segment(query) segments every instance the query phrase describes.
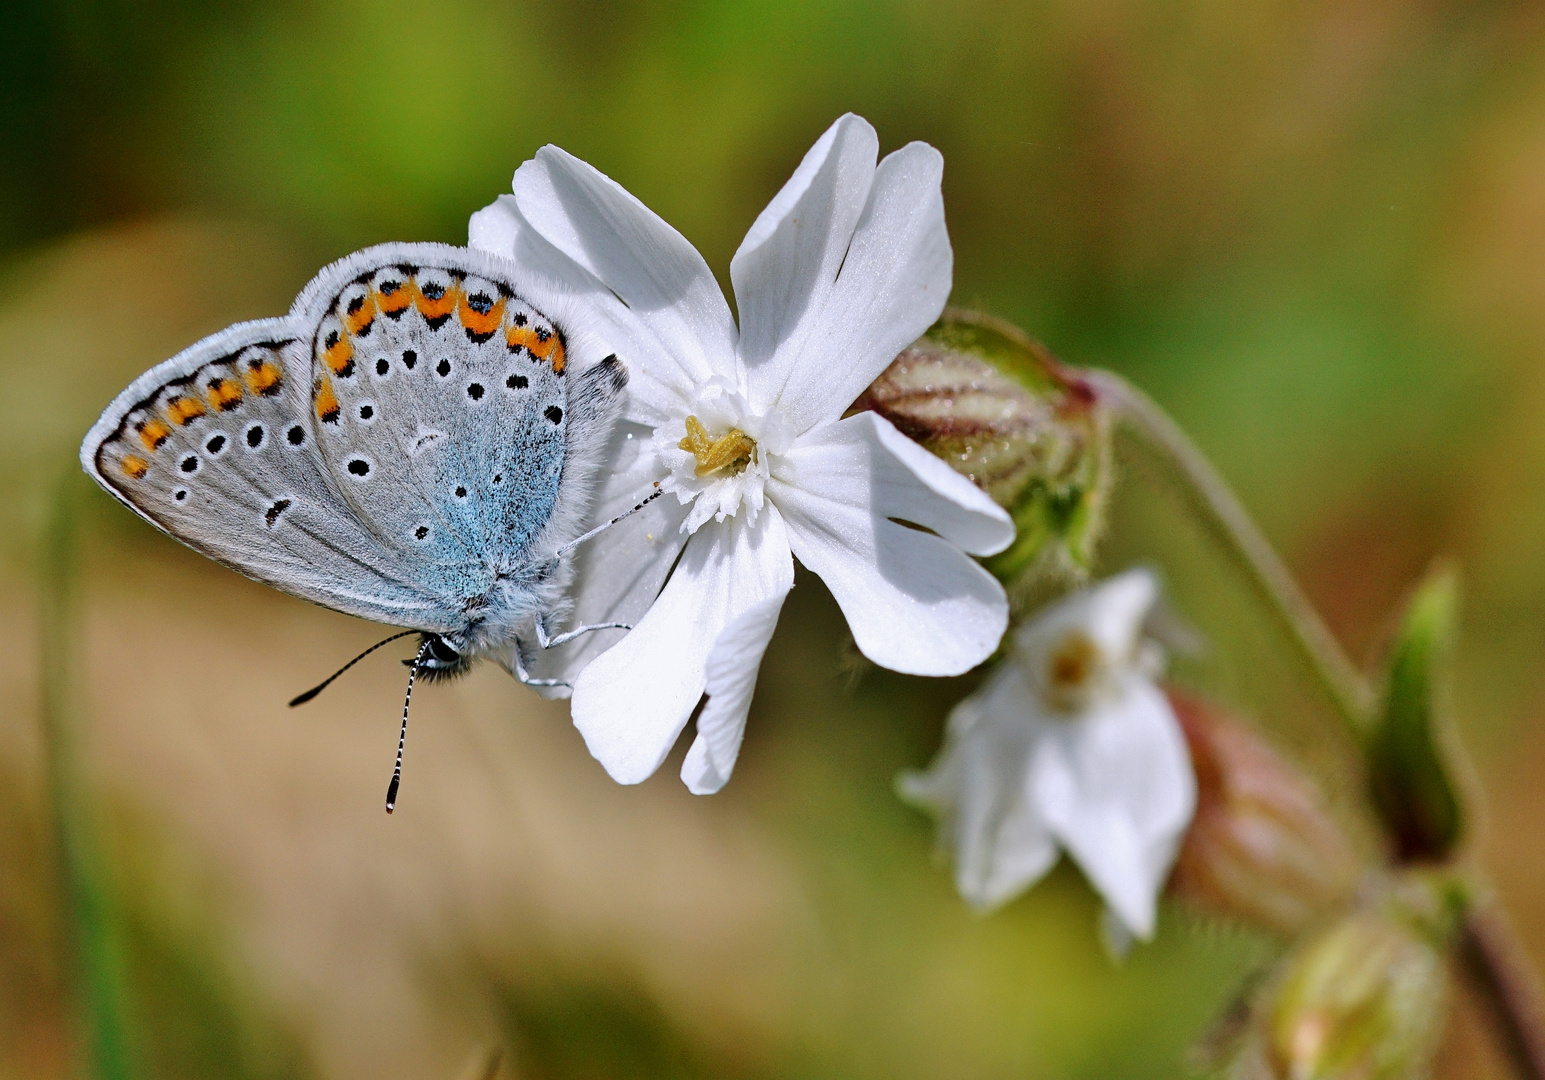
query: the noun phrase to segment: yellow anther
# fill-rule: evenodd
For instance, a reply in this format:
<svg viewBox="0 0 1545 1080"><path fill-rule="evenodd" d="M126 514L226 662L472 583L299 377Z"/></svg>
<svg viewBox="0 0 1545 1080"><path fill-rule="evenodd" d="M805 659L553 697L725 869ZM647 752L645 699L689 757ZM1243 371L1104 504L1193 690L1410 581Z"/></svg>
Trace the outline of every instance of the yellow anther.
<svg viewBox="0 0 1545 1080"><path fill-rule="evenodd" d="M694 472L699 478L729 468L732 474L739 473L754 459L757 443L741 430L733 428L717 438L712 438L697 417L688 415L685 422L687 435L679 442L679 448L693 454L698 463Z"/></svg>

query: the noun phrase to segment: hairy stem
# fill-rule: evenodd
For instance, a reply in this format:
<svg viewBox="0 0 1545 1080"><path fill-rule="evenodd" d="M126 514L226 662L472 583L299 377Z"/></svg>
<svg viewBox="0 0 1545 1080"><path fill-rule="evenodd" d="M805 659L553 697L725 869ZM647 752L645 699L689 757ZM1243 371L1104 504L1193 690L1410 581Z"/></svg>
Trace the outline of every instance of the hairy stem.
<svg viewBox="0 0 1545 1080"><path fill-rule="evenodd" d="M1277 617L1352 736L1361 742L1368 730L1374 693L1319 616L1268 541L1214 467L1171 418L1145 394L1111 372L1092 370L1083 373L1098 395L1132 434L1156 451L1191 507L1232 555L1270 611Z"/></svg>

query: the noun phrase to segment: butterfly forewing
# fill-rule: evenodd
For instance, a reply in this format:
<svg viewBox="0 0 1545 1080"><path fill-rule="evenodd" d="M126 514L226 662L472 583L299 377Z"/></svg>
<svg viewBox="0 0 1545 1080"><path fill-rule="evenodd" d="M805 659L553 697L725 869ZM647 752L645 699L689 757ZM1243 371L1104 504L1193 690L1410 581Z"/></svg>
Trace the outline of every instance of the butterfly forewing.
<svg viewBox="0 0 1545 1080"><path fill-rule="evenodd" d="M564 462L565 360L561 337L547 319L516 294L510 284L443 266L401 265L381 268L341 289L319 324L311 346L315 357L312 407L323 457L350 507L384 542L437 565L447 594L477 596L524 551L552 514Z"/></svg>

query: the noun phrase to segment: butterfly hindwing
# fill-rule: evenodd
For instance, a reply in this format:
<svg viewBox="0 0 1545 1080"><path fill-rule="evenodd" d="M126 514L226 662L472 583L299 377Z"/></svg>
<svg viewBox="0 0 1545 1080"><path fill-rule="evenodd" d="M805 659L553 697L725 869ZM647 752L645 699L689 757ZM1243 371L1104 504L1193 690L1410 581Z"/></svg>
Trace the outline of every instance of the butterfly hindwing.
<svg viewBox="0 0 1545 1080"><path fill-rule="evenodd" d="M82 446L82 464L106 489L154 524L203 553L283 591L373 620L437 632L464 629L469 606L533 558L532 545L553 542L554 521L574 531L593 459L575 440L601 441L624 379L615 361L571 374L560 329L519 296L510 265L466 250L435 244L394 244L361 251L327 268L304 289L288 317L231 327L148 372L109 406Z"/></svg>
<svg viewBox="0 0 1545 1080"><path fill-rule="evenodd" d="M413 584L410 570L377 545L357 520L332 511L339 497L314 451L317 434L308 414L309 365L286 319L237 326L200 343L138 379L101 418L83 445L83 465L113 494L155 524L201 552L256 579L309 599L380 621L416 624L426 620L435 600Z"/></svg>

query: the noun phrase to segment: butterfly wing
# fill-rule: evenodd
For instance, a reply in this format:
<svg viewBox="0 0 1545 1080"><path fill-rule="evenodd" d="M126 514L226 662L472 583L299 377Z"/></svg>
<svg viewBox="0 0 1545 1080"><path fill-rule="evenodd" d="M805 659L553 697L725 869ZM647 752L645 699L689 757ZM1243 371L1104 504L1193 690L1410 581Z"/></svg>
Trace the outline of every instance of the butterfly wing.
<svg viewBox="0 0 1545 1080"><path fill-rule="evenodd" d="M381 622L435 629L436 598L415 584L415 574L350 514L337 512L341 496L315 450L317 435L310 411L310 365L302 337L288 318L236 325L197 344L142 376L109 407L82 443L82 466L110 493L153 524L202 553L256 579L306 599Z"/></svg>
<svg viewBox="0 0 1545 1080"><path fill-rule="evenodd" d="M300 295L288 318L232 326L143 375L110 406L82 444L82 465L104 488L158 527L228 567L298 596L376 621L445 633L466 628L471 606L542 547L552 547L555 524L572 533L578 526L576 455L566 455L566 437L591 438L621 382L581 381L572 418L564 338L556 326L517 294L513 263L438 244L393 244L358 252L323 271Z"/></svg>
<svg viewBox="0 0 1545 1080"><path fill-rule="evenodd" d="M370 251L344 287L308 298L307 322L316 327L310 346L314 361L313 412L322 459L351 508L385 545L405 551L445 596L481 596L499 574L513 570L554 515L564 466L567 401L564 339L550 321L516 293L507 264L478 266L477 253L435 245L395 245Z"/></svg>

